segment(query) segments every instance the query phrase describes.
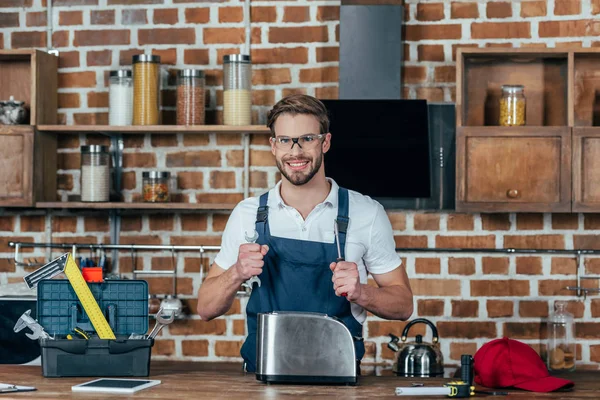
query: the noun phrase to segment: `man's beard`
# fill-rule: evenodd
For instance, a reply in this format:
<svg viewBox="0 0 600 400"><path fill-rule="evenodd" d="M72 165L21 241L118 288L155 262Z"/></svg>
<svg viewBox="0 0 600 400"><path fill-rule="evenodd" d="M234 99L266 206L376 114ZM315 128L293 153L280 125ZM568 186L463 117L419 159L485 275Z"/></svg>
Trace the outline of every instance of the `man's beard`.
<svg viewBox="0 0 600 400"><path fill-rule="evenodd" d="M278 168L284 177L290 182L296 186L300 186L305 184L309 182L319 170L321 166L323 159L323 153L321 152L316 159L312 160L308 158L292 158L292 157L282 160L277 159L276 162ZM304 171L287 171L284 164L290 161L309 161L312 167L308 172Z"/></svg>

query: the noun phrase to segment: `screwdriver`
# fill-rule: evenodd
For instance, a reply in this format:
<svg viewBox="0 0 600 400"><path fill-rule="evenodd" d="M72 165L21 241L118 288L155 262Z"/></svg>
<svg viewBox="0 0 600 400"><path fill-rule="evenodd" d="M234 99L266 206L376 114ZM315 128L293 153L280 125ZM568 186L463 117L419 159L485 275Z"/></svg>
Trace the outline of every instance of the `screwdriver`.
<svg viewBox="0 0 600 400"><path fill-rule="evenodd" d="M344 261L344 259L341 255L341 252L339 238L339 232L337 220L334 220L334 231L337 248L338 256L336 262ZM342 293L342 297L347 297L347 293Z"/></svg>

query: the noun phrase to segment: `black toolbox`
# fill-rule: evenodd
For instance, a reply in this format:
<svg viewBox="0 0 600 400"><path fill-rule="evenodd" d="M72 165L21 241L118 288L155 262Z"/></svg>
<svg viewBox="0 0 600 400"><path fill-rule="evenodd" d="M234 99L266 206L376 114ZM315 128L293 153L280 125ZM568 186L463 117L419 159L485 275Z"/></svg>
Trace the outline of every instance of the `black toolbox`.
<svg viewBox="0 0 600 400"><path fill-rule="evenodd" d="M116 336L116 340L103 340L94 335L94 329L68 280L41 280L38 285L37 319L52 339L40 339L43 377L105 377L109 376L138 377L149 376L151 352L154 339L129 339L130 334L145 335L148 330L148 286L145 280L109 280L102 283L87 283L99 306ZM85 339L74 332L75 327L90 334L90 339ZM72 339L67 339L67 335L71 335Z"/></svg>

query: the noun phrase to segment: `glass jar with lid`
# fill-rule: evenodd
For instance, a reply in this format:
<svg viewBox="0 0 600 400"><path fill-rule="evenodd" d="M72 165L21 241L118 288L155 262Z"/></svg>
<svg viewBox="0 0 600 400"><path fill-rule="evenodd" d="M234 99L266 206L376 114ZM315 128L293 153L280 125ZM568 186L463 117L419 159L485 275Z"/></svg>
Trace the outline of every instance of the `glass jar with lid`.
<svg viewBox="0 0 600 400"><path fill-rule="evenodd" d="M183 69L178 72L177 79L177 102L176 106L177 122L178 125L205 125L205 77L203 71L195 69Z"/></svg>
<svg viewBox="0 0 600 400"><path fill-rule="evenodd" d="M109 201L110 189L110 154L107 146L101 145L89 145L85 146L81 146L81 202L105 202Z"/></svg>
<svg viewBox="0 0 600 400"><path fill-rule="evenodd" d="M139 54L134 56L132 61L133 67L133 125L158 125L160 121L160 56L154 55Z"/></svg>
<svg viewBox="0 0 600 400"><path fill-rule="evenodd" d="M555 302L555 311L548 317L548 341L547 346L548 356L547 363L549 371L573 371L575 368L576 350L575 335L575 327L573 319L573 315L566 310L567 304L564 300Z"/></svg>
<svg viewBox="0 0 600 400"><path fill-rule="evenodd" d="M143 201L146 202L166 202L170 201L170 173L161 171L147 171L142 173Z"/></svg>
<svg viewBox="0 0 600 400"><path fill-rule="evenodd" d="M524 86L520 85L502 85L502 95L500 99L499 126L524 126L526 123L526 99L524 93Z"/></svg>
<svg viewBox="0 0 600 400"><path fill-rule="evenodd" d="M251 82L251 60L249 55L237 54L232 54L223 56L223 93L224 97L223 110L223 120L225 125L250 125L252 121L251 107L252 103Z"/></svg>
<svg viewBox="0 0 600 400"><path fill-rule="evenodd" d="M121 70L110 71L109 82L109 125L120 126L128 126L132 124L133 104L133 83L132 72L131 70L121 69Z"/></svg>

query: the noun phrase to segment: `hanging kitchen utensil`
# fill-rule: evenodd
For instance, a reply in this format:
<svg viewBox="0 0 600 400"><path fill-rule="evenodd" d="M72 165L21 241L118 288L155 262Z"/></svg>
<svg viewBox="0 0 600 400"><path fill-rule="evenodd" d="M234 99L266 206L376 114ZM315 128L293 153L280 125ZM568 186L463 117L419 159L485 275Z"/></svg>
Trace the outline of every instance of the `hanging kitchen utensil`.
<svg viewBox="0 0 600 400"><path fill-rule="evenodd" d="M418 318L408 323L403 330L401 339L402 343L398 343L400 339L396 336L390 333L391 339L387 347L396 353L395 361L393 365L393 370L397 375L407 377L428 377L443 376L444 371L443 364L443 357L439 347L439 338L437 329L431 321L423 318ZM414 342L406 342L408 333L410 328L417 323L423 323L428 325L432 330L433 336L432 343L427 343L423 342L422 335L416 335Z"/></svg>
<svg viewBox="0 0 600 400"><path fill-rule="evenodd" d="M161 302L160 306L163 310L163 314L168 315L172 314L174 317L178 317L182 313L183 305L181 301L177 296L177 263L175 259L175 250L172 246L171 253L171 260L173 271L173 290L171 295L167 295Z"/></svg>

